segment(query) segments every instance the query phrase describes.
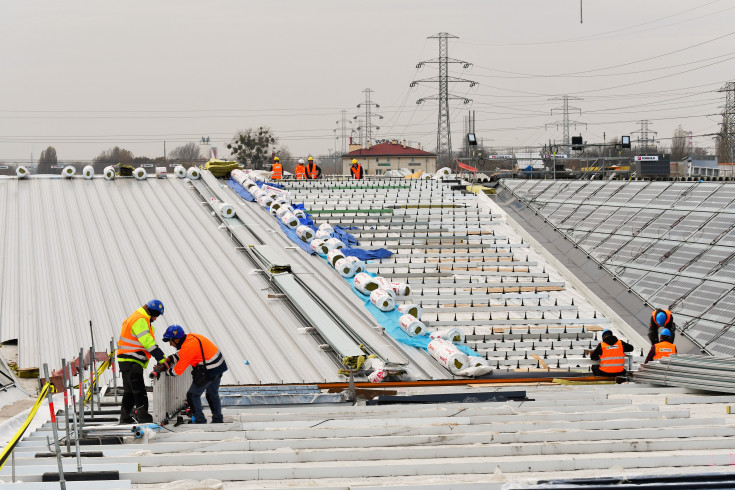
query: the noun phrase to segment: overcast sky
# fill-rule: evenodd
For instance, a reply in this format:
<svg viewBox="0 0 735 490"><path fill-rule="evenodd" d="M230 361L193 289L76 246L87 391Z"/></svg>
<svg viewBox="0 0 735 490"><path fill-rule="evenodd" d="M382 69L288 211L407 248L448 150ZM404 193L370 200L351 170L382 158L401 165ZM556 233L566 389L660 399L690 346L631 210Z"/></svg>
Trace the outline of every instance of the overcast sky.
<svg viewBox="0 0 735 490"><path fill-rule="evenodd" d="M349 127L355 127L364 88L372 89L372 100L380 105L372 138L406 139L433 151L436 145L438 104L431 100L417 106L416 99L437 95L439 86L429 83L410 88L411 81L437 76L436 64L428 64L418 71L417 62L438 58L438 40L426 38L444 31L458 37L449 41L449 57L474 64L469 70L452 64L451 74L480 84L450 84L451 93L474 100L471 104L450 103L454 149L462 145L464 118L474 109L478 138L498 149L562 141L562 95L572 96L570 120L580 122L569 131L595 143L630 133L635 141L643 119L651 122L649 128L665 146L678 125L694 134L694 145L714 147L710 134L718 130L725 99L719 88L735 78L735 3L731 0L583 0L580 24L580 0L378 0L363 3L340 0L124 1L4 1L0 25L0 161L26 161L51 144L61 160L89 160L115 145L131 150L137 156L158 157L176 147L206 136L228 157L225 146L237 131L266 124L294 156L319 155L342 147L340 123L344 109Z"/></svg>

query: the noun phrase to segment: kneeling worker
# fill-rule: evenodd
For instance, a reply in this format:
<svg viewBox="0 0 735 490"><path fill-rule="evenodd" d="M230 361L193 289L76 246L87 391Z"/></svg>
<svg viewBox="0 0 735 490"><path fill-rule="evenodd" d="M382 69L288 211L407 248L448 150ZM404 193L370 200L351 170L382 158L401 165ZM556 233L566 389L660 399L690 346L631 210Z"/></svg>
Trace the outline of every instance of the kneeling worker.
<svg viewBox="0 0 735 490"><path fill-rule="evenodd" d="M611 331L606 329L602 334L602 341L590 355L591 360L600 360L599 366L595 365L592 366L592 372L597 376L616 376L625 373L625 352L632 352L635 348L631 345L618 339Z"/></svg>
<svg viewBox="0 0 735 490"><path fill-rule="evenodd" d="M201 334L185 334L183 328L178 325L172 325L167 328L162 338L178 350L178 353L168 357L163 365L156 366L153 377L172 367L175 374L181 376L188 366L196 367L202 366L204 370L201 379L192 371L193 381L187 393L187 400L193 412L192 422L198 424L207 422L202 410L201 395L206 392L206 398L212 414L212 423L223 423L222 407L218 392L222 375L228 369L225 360L215 344Z"/></svg>
<svg viewBox="0 0 735 490"><path fill-rule="evenodd" d="M652 360L657 360L677 353L675 345L671 341L671 332L667 329L663 329L660 335L660 341L652 346L645 360L644 364Z"/></svg>

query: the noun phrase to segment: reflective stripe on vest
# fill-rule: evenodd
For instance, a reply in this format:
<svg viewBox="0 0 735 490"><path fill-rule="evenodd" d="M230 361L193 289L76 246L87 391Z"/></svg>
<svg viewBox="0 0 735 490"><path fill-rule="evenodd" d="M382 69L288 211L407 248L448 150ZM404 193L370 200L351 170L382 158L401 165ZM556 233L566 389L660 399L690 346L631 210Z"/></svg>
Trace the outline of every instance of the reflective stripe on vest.
<svg viewBox="0 0 735 490"><path fill-rule="evenodd" d="M154 332L153 326L150 322L150 318L146 313L142 306L128 317L123 323L118 343L117 355L118 359L129 359L138 360L145 363L151 356L147 349L142 345L138 339L149 332L144 331L137 335L132 333L132 327L138 320L143 319L145 320L151 335L153 336Z"/></svg>
<svg viewBox="0 0 735 490"><path fill-rule="evenodd" d="M358 163L357 167L353 166L349 167L352 173L353 178L358 179L362 178L361 177L362 171L362 167Z"/></svg>
<svg viewBox="0 0 735 490"><path fill-rule="evenodd" d="M602 354L600 358L600 370L609 373L615 373L624 371L625 361L625 357L621 339L619 340L613 345L611 345L601 341L602 350Z"/></svg>
<svg viewBox="0 0 735 490"><path fill-rule="evenodd" d="M317 179L318 175L317 165L312 163L312 164L307 165L305 170L309 179Z"/></svg>
<svg viewBox="0 0 735 490"><path fill-rule="evenodd" d="M295 169L295 173L296 179L302 180L306 178L306 170L304 166L300 164L298 165L297 165Z"/></svg>
<svg viewBox="0 0 735 490"><path fill-rule="evenodd" d="M283 172L283 168L282 164L278 163L273 163L272 166L272 170L271 179L282 179Z"/></svg>
<svg viewBox="0 0 735 490"><path fill-rule="evenodd" d="M657 360L662 358L667 357L673 354L676 354L676 349L675 345L669 342L661 342L654 345L655 350L655 354L652 360Z"/></svg>

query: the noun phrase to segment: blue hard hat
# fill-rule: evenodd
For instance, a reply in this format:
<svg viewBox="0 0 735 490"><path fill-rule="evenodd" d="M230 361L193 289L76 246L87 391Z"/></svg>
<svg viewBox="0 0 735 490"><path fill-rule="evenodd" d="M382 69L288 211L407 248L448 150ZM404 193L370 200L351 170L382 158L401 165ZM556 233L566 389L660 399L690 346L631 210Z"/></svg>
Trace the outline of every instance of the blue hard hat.
<svg viewBox="0 0 735 490"><path fill-rule="evenodd" d="M663 312L656 313L655 320L658 326L663 327L666 323L667 319L667 315Z"/></svg>
<svg viewBox="0 0 735 490"><path fill-rule="evenodd" d="M156 316L161 315L164 313L164 308L163 304L160 300L154 299L149 301L146 305L148 309L155 313L157 313Z"/></svg>
<svg viewBox="0 0 735 490"><path fill-rule="evenodd" d="M167 341L174 339L182 339L185 335L183 328L179 325L170 325L166 330L163 335L162 340Z"/></svg>
<svg viewBox="0 0 735 490"><path fill-rule="evenodd" d="M670 337L671 335L671 333L669 329L664 329L660 332L660 336L666 336Z"/></svg>

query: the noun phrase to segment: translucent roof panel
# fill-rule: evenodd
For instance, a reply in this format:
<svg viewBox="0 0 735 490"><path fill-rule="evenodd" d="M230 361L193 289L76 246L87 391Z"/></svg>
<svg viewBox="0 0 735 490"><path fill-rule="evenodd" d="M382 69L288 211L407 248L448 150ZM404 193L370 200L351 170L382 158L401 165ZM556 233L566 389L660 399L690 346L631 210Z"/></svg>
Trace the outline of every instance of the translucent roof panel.
<svg viewBox="0 0 735 490"><path fill-rule="evenodd" d="M578 206L577 204L563 204L556 210L552 212L546 216L552 224L558 225L559 223L577 210Z"/></svg>
<svg viewBox="0 0 735 490"><path fill-rule="evenodd" d="M619 209L612 207L597 207L594 212L577 222L575 227L577 230L590 231L594 229Z"/></svg>
<svg viewBox="0 0 735 490"><path fill-rule="evenodd" d="M588 181L588 184L582 188L575 194L574 199L575 201L582 202L586 201L591 195L597 192L604 186L604 182L598 181Z"/></svg>
<svg viewBox="0 0 735 490"><path fill-rule="evenodd" d="M668 238L676 240L686 240L693 239L698 242L698 235L697 231L704 227L706 222L712 217L712 213L700 212L690 212L671 228L668 234Z"/></svg>
<svg viewBox="0 0 735 490"><path fill-rule="evenodd" d="M626 184L623 189L611 196L606 202L608 204L623 204L628 202L632 199L643 189L649 184L645 182L633 181Z"/></svg>
<svg viewBox="0 0 735 490"><path fill-rule="evenodd" d="M712 307L727 293L732 290L732 285L709 281L702 284L680 301L675 310L694 317L699 317Z"/></svg>
<svg viewBox="0 0 735 490"><path fill-rule="evenodd" d="M675 273L683 271L691 262L699 257L702 252L706 250L708 246L700 244L671 242L676 248L669 256L659 263L658 267L668 272Z"/></svg>
<svg viewBox="0 0 735 490"><path fill-rule="evenodd" d="M671 278L665 274L656 272L649 272L635 283L632 285L632 289L645 298L650 298L669 282Z"/></svg>
<svg viewBox="0 0 735 490"><path fill-rule="evenodd" d="M610 233L616 232L624 226L629 219L640 211L640 209L620 208L616 210L604 221L593 231L597 232ZM630 234L630 229L627 229L628 233Z"/></svg>
<svg viewBox="0 0 735 490"><path fill-rule="evenodd" d="M669 228L659 221L663 212L663 211L656 209L641 209L639 212L630 218L619 232L629 234L642 234L642 230L648 227L653 227L648 234L653 238L661 238L667 233Z"/></svg>
<svg viewBox="0 0 735 490"><path fill-rule="evenodd" d="M645 266L653 268L659 267L660 263L673 254L675 248L681 244L664 240L656 241L648 240L644 238L641 242L632 242L628 249L631 253L635 253L635 247L640 248L636 255L630 258L633 264ZM641 243L644 245L637 245Z"/></svg>
<svg viewBox="0 0 735 490"><path fill-rule="evenodd" d="M647 205L653 200L666 188L666 184L659 182L651 182L640 191L627 202L626 205L637 206Z"/></svg>
<svg viewBox="0 0 735 490"><path fill-rule="evenodd" d="M640 229L639 235L654 238L668 238L673 225L678 223L684 219L689 213L688 211L668 210L662 213L659 209L640 213L640 217L649 217L649 223ZM636 220L641 219L637 215ZM650 221L653 216L655 219Z"/></svg>
<svg viewBox="0 0 735 490"><path fill-rule="evenodd" d="M718 246L715 246L708 249L702 256L698 257L697 261L685 268L682 272L690 274L705 276L709 274L722 261L727 259L731 255L733 251L731 248Z"/></svg>
<svg viewBox="0 0 735 490"><path fill-rule="evenodd" d="M703 226L695 234L692 238L698 242L709 243L726 234L726 233L731 227L735 229L735 214L722 213L715 215L709 220L705 221Z"/></svg>
<svg viewBox="0 0 735 490"><path fill-rule="evenodd" d="M592 254L599 260L605 262L608 258L608 257L614 254L625 244L631 239L631 237L610 235L603 235L599 244L592 250Z"/></svg>
<svg viewBox="0 0 735 490"><path fill-rule="evenodd" d="M556 226L563 228L571 228L580 229L577 225L591 214L596 210L596 206L584 205L578 205L575 210L571 213Z"/></svg>
<svg viewBox="0 0 735 490"><path fill-rule="evenodd" d="M618 192L629 184L627 182L619 181L610 181L612 182L607 182L600 186L598 190L592 195L587 198L587 203L594 204L601 204L608 200L610 196ZM603 184L601 181L599 184Z"/></svg>
<svg viewBox="0 0 735 490"><path fill-rule="evenodd" d="M686 205L695 207L699 205L720 188L723 184L717 183L704 182L697 185L694 185L683 194L677 202L677 205Z"/></svg>
<svg viewBox="0 0 735 490"><path fill-rule="evenodd" d="M735 311L732 307L735 301L735 291L731 290L720 299L717 304L704 315L704 318L715 321L716 322L728 324L735 321Z"/></svg>
<svg viewBox="0 0 735 490"><path fill-rule="evenodd" d="M657 307L670 309L675 304L680 305L682 300L693 290L701 284L702 280L684 277L677 277L667 283L665 288L660 289L649 301Z"/></svg>
<svg viewBox="0 0 735 490"><path fill-rule="evenodd" d="M721 183L715 192L711 194L699 204L698 209L705 209L720 210L726 207L735 200L735 195L732 194L732 188L725 183Z"/></svg>
<svg viewBox="0 0 735 490"><path fill-rule="evenodd" d="M608 260L614 264L630 264L637 260L644 260L648 252L656 242L646 238L634 237L627 240L617 251L610 256ZM624 236L620 238L628 238ZM659 257L655 254L655 258Z"/></svg>

